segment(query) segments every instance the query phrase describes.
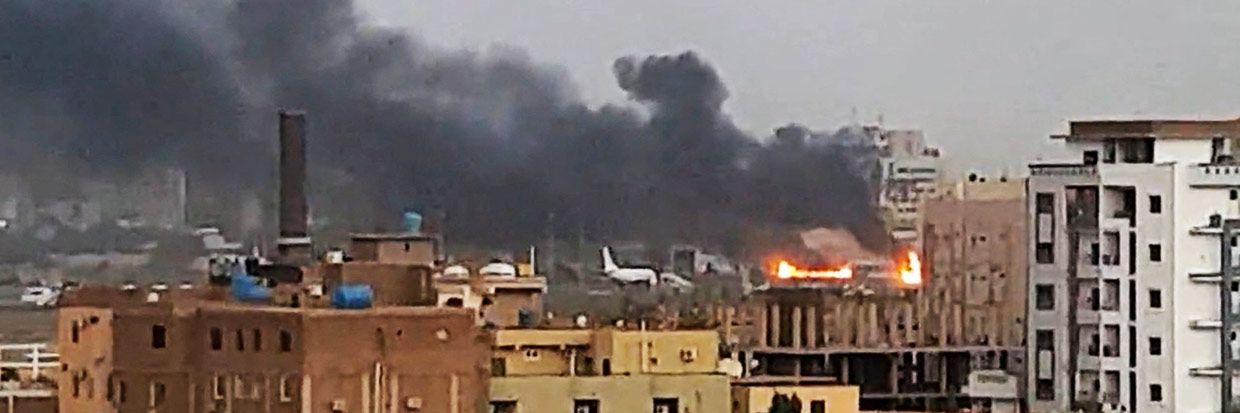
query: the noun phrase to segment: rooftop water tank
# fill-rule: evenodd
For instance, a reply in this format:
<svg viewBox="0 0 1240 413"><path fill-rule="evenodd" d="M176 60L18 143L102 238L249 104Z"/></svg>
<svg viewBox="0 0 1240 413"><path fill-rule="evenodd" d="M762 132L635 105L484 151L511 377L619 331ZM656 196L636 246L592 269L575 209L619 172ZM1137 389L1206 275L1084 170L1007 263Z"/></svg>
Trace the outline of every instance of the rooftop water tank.
<svg viewBox="0 0 1240 413"><path fill-rule="evenodd" d="M408 233L419 233L423 218L418 212L408 211L403 214L403 230Z"/></svg>
<svg viewBox="0 0 1240 413"><path fill-rule="evenodd" d="M465 278L469 277L469 271L466 267L459 265L454 265L448 267L443 270L442 275L449 278Z"/></svg>
<svg viewBox="0 0 1240 413"><path fill-rule="evenodd" d="M372 307L373 297L373 292L370 286L365 284L348 284L337 287L332 291L331 298L332 307L339 309L364 309Z"/></svg>
<svg viewBox="0 0 1240 413"><path fill-rule="evenodd" d="M516 269L513 265L501 262L496 262L485 265L478 271L483 275L494 276L515 277L517 273Z"/></svg>
<svg viewBox="0 0 1240 413"><path fill-rule="evenodd" d="M231 274L231 291L235 299L239 301L254 302L264 302L270 300L271 296L270 290L263 286L259 285L259 279L239 271Z"/></svg>

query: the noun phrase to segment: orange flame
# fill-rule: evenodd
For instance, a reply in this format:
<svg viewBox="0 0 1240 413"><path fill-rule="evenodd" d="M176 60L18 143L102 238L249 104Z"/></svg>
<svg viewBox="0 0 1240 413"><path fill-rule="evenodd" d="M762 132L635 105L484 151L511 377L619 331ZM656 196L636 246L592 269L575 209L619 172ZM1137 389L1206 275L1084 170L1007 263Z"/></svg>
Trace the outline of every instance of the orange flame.
<svg viewBox="0 0 1240 413"><path fill-rule="evenodd" d="M852 269L848 266L835 270L816 270L800 269L790 264L786 261L780 261L776 269L776 276L780 279L852 279Z"/></svg>
<svg viewBox="0 0 1240 413"><path fill-rule="evenodd" d="M902 282L907 285L920 285L922 282L921 263L917 254L910 250L907 254L907 262L901 265L899 271L899 277Z"/></svg>

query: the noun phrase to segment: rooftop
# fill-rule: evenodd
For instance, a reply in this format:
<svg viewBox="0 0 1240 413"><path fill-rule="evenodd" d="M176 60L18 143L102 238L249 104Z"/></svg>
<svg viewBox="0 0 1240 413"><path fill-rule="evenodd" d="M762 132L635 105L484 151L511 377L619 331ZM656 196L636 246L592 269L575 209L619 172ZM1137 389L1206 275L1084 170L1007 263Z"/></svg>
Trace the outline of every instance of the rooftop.
<svg viewBox="0 0 1240 413"><path fill-rule="evenodd" d="M356 240L374 240L378 241L387 240L397 241L414 240L436 240L434 236L422 233L352 233L349 238Z"/></svg>
<svg viewBox="0 0 1240 413"><path fill-rule="evenodd" d="M1056 139L1083 140L1118 138L1194 139L1207 139L1223 137L1232 138L1240 137L1240 118L1236 119L1214 120L1155 119L1143 120L1095 120L1070 122L1070 132L1065 135L1052 135Z"/></svg>

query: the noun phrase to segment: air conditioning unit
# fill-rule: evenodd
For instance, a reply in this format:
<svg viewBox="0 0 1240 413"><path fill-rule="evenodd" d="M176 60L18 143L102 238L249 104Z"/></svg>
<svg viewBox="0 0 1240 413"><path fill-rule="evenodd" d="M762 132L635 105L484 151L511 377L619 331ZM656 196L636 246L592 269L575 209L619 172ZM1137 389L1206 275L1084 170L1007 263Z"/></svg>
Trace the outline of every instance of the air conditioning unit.
<svg viewBox="0 0 1240 413"><path fill-rule="evenodd" d="M419 397L410 397L405 400L405 409L412 411L416 411L422 409L423 405L423 400Z"/></svg>
<svg viewBox="0 0 1240 413"><path fill-rule="evenodd" d="M339 413L346 411L346 401L342 399L337 399L332 401L330 405L330 409L332 412Z"/></svg>

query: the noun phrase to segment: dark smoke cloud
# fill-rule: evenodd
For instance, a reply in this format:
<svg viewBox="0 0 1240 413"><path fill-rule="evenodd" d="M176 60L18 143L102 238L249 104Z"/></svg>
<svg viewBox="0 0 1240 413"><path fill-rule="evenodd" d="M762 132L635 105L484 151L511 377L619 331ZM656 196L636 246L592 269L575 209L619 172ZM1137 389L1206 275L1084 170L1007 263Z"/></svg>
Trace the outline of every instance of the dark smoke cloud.
<svg viewBox="0 0 1240 413"><path fill-rule="evenodd" d="M870 201L874 148L860 131L816 132L793 125L762 141L740 131L721 107L729 95L717 71L695 54L619 58L613 66L617 82L647 113L619 106L586 107L560 69L534 63L521 51L500 48L483 53L438 50L401 31L367 25L349 0L243 0L194 3L123 0L0 0L0 133L2 169L36 179L41 168L71 176L128 176L149 165L179 165L188 170L192 184L232 210L245 194L258 193L271 206L276 108L295 107L308 112L313 213L337 229L390 229L403 208L446 211L449 239L479 245L511 245L529 242L551 232L600 240L633 239L697 242L737 248L740 232L824 225L846 227L875 249L885 244Z"/></svg>

